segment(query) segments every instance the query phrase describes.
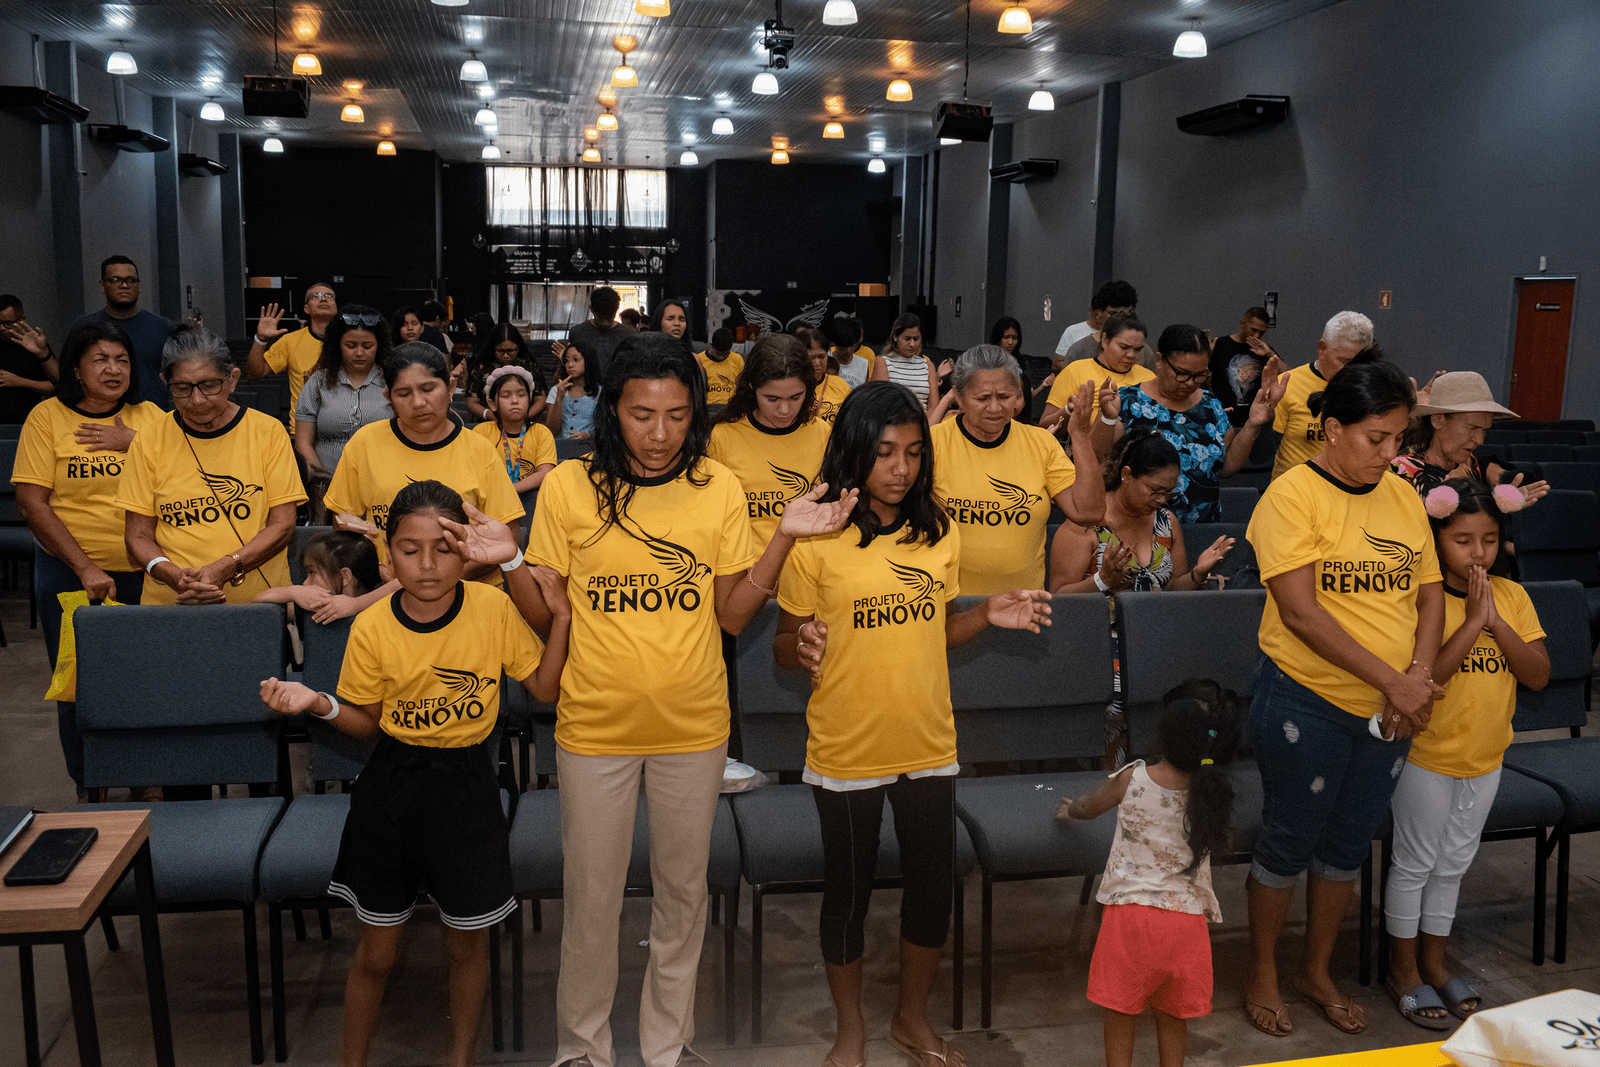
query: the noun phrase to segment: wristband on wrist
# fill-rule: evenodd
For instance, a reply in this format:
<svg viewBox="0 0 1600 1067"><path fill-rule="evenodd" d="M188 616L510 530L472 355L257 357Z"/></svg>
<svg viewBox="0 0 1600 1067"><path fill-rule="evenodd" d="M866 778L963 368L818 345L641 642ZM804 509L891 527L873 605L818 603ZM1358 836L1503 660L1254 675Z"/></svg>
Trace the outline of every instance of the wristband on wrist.
<svg viewBox="0 0 1600 1067"><path fill-rule="evenodd" d="M1093 576L1095 585L1100 592L1108 594L1112 591L1108 584L1102 578L1098 570L1096 570Z"/></svg>
<svg viewBox="0 0 1600 1067"><path fill-rule="evenodd" d="M1118 420L1113 418L1107 418L1102 414L1100 417L1100 422L1105 425L1110 426L1115 426Z"/></svg>
<svg viewBox="0 0 1600 1067"><path fill-rule="evenodd" d="M516 570L524 564L525 560L524 556L519 553L512 560L498 564L501 570L506 573L509 573Z"/></svg>
<svg viewBox="0 0 1600 1067"><path fill-rule="evenodd" d="M168 557L161 555L150 560L145 566L146 573L153 576L153 568L160 563L165 562L171 562Z"/></svg>
<svg viewBox="0 0 1600 1067"><path fill-rule="evenodd" d="M262 339L259 335L255 335L253 338L255 342L263 347L268 347L270 346L268 341Z"/></svg>
<svg viewBox="0 0 1600 1067"><path fill-rule="evenodd" d="M312 710L311 714L324 721L330 721L336 718L340 714L341 706L337 698L325 692L319 692L317 695L329 701L333 711L326 715L322 715Z"/></svg>

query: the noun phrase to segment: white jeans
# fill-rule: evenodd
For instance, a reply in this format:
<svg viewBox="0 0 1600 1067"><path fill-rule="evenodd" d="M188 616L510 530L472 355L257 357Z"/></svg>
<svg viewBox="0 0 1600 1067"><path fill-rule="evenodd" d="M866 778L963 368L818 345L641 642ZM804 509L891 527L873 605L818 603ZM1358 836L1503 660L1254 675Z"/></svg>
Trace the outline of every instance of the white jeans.
<svg viewBox="0 0 1600 1067"><path fill-rule="evenodd" d="M1454 918L1461 880L1476 854L1483 829L1497 792L1501 769L1473 778L1456 778L1425 770L1407 761L1401 773L1391 803L1394 826L1392 864L1387 883L1385 911L1387 932L1394 937L1415 938L1419 931L1441 937L1449 935Z"/></svg>
<svg viewBox="0 0 1600 1067"><path fill-rule="evenodd" d="M614 1057L609 1019L616 991L620 918L629 865L638 792L642 781L649 805L652 902L648 965L640 1003L640 1051L646 1067L674 1067L693 1037L696 980L708 909L707 871L710 836L726 760L726 743L704 752L642 756L584 756L557 747L564 862L563 931L557 989L557 1063L587 1054L595 1067L613 1067Z"/></svg>

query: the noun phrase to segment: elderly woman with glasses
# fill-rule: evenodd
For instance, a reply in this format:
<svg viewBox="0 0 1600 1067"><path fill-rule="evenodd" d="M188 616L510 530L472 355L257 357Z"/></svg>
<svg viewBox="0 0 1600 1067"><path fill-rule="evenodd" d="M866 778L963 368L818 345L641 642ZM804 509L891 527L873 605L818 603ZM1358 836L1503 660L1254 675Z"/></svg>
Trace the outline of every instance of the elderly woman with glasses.
<svg viewBox="0 0 1600 1067"><path fill-rule="evenodd" d="M1262 427L1270 423L1285 384L1278 379L1282 366L1274 360L1262 371L1262 385L1251 405L1245 425L1237 429L1231 427L1227 411L1206 387L1210 383L1209 356L1211 345L1205 332L1187 323L1168 326L1158 340L1154 377L1141 383L1113 389L1105 386L1100 393L1102 421L1097 430L1112 441L1135 429L1151 429L1160 433L1178 451L1181 467L1176 487L1167 495L1166 506L1181 523L1220 522L1219 479L1240 469L1247 461ZM1109 428L1103 420L1114 420Z"/></svg>
<svg viewBox="0 0 1600 1067"><path fill-rule="evenodd" d="M126 511L125 541L129 560L146 572L141 604L249 603L268 588L290 584L286 550L299 504L307 501L288 436L279 421L230 399L241 372L231 362L226 342L202 328L181 327L174 331L162 353L162 377L176 405L172 415L140 430L131 446L113 505Z"/></svg>

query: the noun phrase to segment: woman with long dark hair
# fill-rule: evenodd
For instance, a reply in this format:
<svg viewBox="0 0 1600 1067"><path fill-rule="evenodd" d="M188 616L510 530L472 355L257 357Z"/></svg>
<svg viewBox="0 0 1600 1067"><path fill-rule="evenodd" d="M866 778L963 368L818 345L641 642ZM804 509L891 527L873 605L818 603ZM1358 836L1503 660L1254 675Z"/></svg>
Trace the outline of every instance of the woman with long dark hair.
<svg viewBox="0 0 1600 1067"><path fill-rule="evenodd" d="M617 936L640 785L649 799L653 900L645 990L640 1009L640 1052L649 1067L674 1067L693 1038L694 985L707 913L706 872L712 822L724 770L730 715L720 630L737 635L773 593L794 540L839 529L854 508L855 494L821 505L822 484L787 504L776 532L759 556L753 542L744 491L727 467L706 455L710 430L702 375L686 345L662 333L625 338L609 362L594 419L594 451L580 462L559 464L543 481L525 559L564 575L573 613L572 651L563 675L555 737L562 794L564 921L557 995L557 1062L587 1057L597 1064L614 1063L609 1019L617 981ZM508 590L535 632L544 633L552 618L542 595L515 560L516 544L506 527L489 522L460 530L470 559L513 566Z"/></svg>
<svg viewBox="0 0 1600 1067"><path fill-rule="evenodd" d="M931 1027L926 1012L929 990L948 931L952 902L955 850L954 775L960 772L945 652L992 625L1037 632L1050 621L1047 591L1017 589L994 595L965 613L949 610L960 589L960 535L935 495L932 436L921 403L907 388L888 382L870 382L850 394L840 408L822 465L823 501L850 501L849 525L836 533L808 539L795 547L783 572L774 653L779 665L812 673L805 780L812 785L825 845L820 939L838 1031L824 1064L848 1067L865 1061L865 1026L861 1011L864 921L872 890L884 802L892 806L904 878L901 908L901 988L889 1041L920 1064L960 1065L963 1061Z"/></svg>
<svg viewBox="0 0 1600 1067"><path fill-rule="evenodd" d="M380 366L393 350L388 325L374 309L351 304L329 321L324 335L321 354L300 393L295 412L294 448L320 486L314 495L319 508L321 494L351 436L364 425L392 417L393 411L386 397Z"/></svg>
<svg viewBox="0 0 1600 1067"><path fill-rule="evenodd" d="M493 419L494 413L489 410L485 393L485 379L499 367L516 366L527 370L533 378L531 405L527 417L530 422L543 421L547 386L544 372L518 328L508 322L495 327L487 335L476 340L467 375L466 390L469 410L480 420Z"/></svg>
<svg viewBox="0 0 1600 1067"><path fill-rule="evenodd" d="M953 369L953 363L947 360L937 368L922 352L924 340L920 319L914 314L902 314L892 324L888 343L869 369L869 380L890 381L909 389L927 409L937 402L939 397L938 381Z"/></svg>

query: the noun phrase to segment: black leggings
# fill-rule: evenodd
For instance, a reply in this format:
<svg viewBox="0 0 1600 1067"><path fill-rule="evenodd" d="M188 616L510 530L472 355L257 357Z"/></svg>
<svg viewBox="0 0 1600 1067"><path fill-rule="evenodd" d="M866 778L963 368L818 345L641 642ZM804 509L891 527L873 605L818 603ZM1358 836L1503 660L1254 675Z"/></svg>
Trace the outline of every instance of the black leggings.
<svg viewBox="0 0 1600 1067"><path fill-rule="evenodd" d="M851 791L832 791L813 785L813 793L821 824L824 854L824 883L820 927L821 953L828 964L843 965L859 960L864 950L864 922L876 872L884 796L892 806L902 868L901 937L918 947L937 948L945 945L952 911L955 843L954 776L930 776L912 780L903 776L890 785Z"/></svg>

